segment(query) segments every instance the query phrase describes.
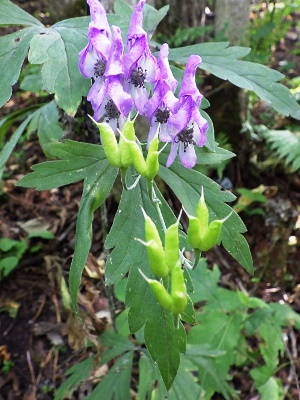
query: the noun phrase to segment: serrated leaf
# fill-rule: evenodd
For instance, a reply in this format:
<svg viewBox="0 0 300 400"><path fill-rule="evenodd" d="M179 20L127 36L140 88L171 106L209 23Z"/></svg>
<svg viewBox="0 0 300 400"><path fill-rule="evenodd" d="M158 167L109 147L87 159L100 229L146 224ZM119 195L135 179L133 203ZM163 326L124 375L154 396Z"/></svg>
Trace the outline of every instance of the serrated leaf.
<svg viewBox="0 0 300 400"><path fill-rule="evenodd" d="M152 395L154 388L154 382L161 380L157 366L149 356L147 352L147 356L144 351L141 355L139 362L139 384L138 389L137 400L145 400L152 399ZM167 392L163 384L159 385L159 389L163 392L161 398L165 398Z"/></svg>
<svg viewBox="0 0 300 400"><path fill-rule="evenodd" d="M8 0L0 0L0 8L1 12L0 17L0 25L22 25L26 26L29 25L33 25L44 26L41 22L25 11L19 7Z"/></svg>
<svg viewBox="0 0 300 400"><path fill-rule="evenodd" d="M195 209L199 201L202 185L204 189L205 200L209 209L210 214L213 219L222 219L229 215L232 210L225 202L231 201L235 198L229 191L222 191L219 185L204 175L194 170L190 170L183 168L179 162L175 161L171 167L167 168L161 165L159 172L159 176L164 180L173 191L189 214L195 215ZM253 273L253 263L248 244L245 239L241 234L247 230L237 213L233 212L229 219L226 220L223 226L220 240L230 255L236 259L249 273ZM161 162L166 162L166 156L163 152L161 155Z"/></svg>
<svg viewBox="0 0 300 400"><path fill-rule="evenodd" d="M119 358L103 379L96 387L91 394L86 397L86 400L112 399L117 400L131 400L130 389L131 378L132 368L132 361L133 353L129 352Z"/></svg>
<svg viewBox="0 0 300 400"><path fill-rule="evenodd" d="M39 190L46 190L62 186L79 181L88 176L94 176L95 170L102 168L102 164L106 158L101 146L92 144L78 142L69 140L65 140L64 142L58 143L51 143L45 146L46 152L52 155L50 156L61 158L61 160L43 162L32 167L33 172L25 176L18 181L16 185L22 187L33 187Z"/></svg>
<svg viewBox="0 0 300 400"><path fill-rule="evenodd" d="M54 100L50 102L37 110L32 114L32 118L28 126L27 131L28 135L36 131L39 138L39 142L44 151L46 155L51 156L47 152L45 145L46 145L54 141L57 141L62 138L64 132L62 128L61 123L59 123L59 116L57 106Z"/></svg>
<svg viewBox="0 0 300 400"><path fill-rule="evenodd" d="M26 128L32 117L32 115L29 115L19 126L15 131L8 141L6 143L0 153L0 178L1 178L3 171L4 167L12 152L21 136L24 132Z"/></svg>
<svg viewBox="0 0 300 400"><path fill-rule="evenodd" d="M12 87L18 80L23 63L28 51L30 42L33 36L37 34L43 27L32 26L4 36L0 37L0 68L1 72L0 83L1 90L0 91L0 107L8 101L12 94ZM1 2L0 7L1 9Z"/></svg>
<svg viewBox="0 0 300 400"><path fill-rule="evenodd" d="M282 74L263 65L258 64L246 61L237 60L245 55L247 48L244 52L241 47L227 47L229 43L223 42L218 43L207 43L177 48L178 49L170 49L169 56L170 60L181 63L185 63L188 56L192 54L197 54L201 56L203 61L199 67L222 79L227 80L239 87L248 90L253 91L262 99L271 104L276 111L284 115L289 115L296 119L300 119L300 107L288 88L276 82L284 77Z"/></svg>
<svg viewBox="0 0 300 400"><path fill-rule="evenodd" d="M54 25L50 28L44 28L38 35L34 36L30 44L29 56L28 57L30 63L35 64L43 64L42 71L43 84L46 90L50 93L55 93L56 104L69 114L74 115L81 101L82 96L86 96L90 86L90 81L81 75L78 68L78 53L87 45L87 28L85 28L86 19L77 18L74 20L66 20Z"/></svg>
<svg viewBox="0 0 300 400"><path fill-rule="evenodd" d="M121 200L111 229L105 241L105 247L108 249L113 249L106 263L106 284L111 285L121 280L130 268L140 268L144 271L143 264L147 265L147 259L144 246L134 239L139 238L144 238L144 219L141 208L142 206L146 212L156 224L158 229L162 235L163 230L157 210L149 197L147 186L145 180L141 179L135 189L122 192ZM168 226L177 221L172 211L156 188L159 198L162 203L163 214L167 225ZM146 269L144 273L149 274L149 270ZM127 287L131 286L129 282Z"/></svg>
<svg viewBox="0 0 300 400"><path fill-rule="evenodd" d="M235 155L234 153L226 149L220 147L216 147L214 151L210 151L205 147L196 147L195 150L196 150L197 158L197 165L207 165L214 166L218 165L222 162L230 159L236 156Z"/></svg>
<svg viewBox="0 0 300 400"><path fill-rule="evenodd" d="M94 361L93 357L89 357L81 362L75 364L64 373L68 376L66 379L55 392L54 400L64 400L67 394L71 395L76 388L78 387L81 382L89 378L92 370Z"/></svg>
<svg viewBox="0 0 300 400"><path fill-rule="evenodd" d="M271 145L271 149L276 152L279 157L284 159L285 164L290 168L292 172L296 171L300 169L300 136L288 130L265 130L263 134L267 141Z"/></svg>
<svg viewBox="0 0 300 400"><path fill-rule="evenodd" d="M158 307L155 315L148 319L145 325L144 334L145 342L148 350L152 358L157 364L166 387L167 391L171 386L176 376L180 362L180 353L185 353L186 341L186 334L183 326L180 322L178 329L174 326L174 318L171 312Z"/></svg>
<svg viewBox="0 0 300 400"><path fill-rule="evenodd" d="M91 245L92 239L92 223L95 210L100 206L107 197L113 185L119 170L114 168L106 160L99 164L97 170L91 171L91 175L87 176L84 183L83 193L79 209L76 227L75 246L75 250L70 269L69 280L70 294L73 307L77 312L77 298L81 280L81 275L85 265Z"/></svg>
<svg viewBox="0 0 300 400"><path fill-rule="evenodd" d="M108 347L108 349L103 352L101 356L101 365L105 364L109 361L119 356L128 351L133 351L135 348L134 344L130 341L128 337L125 337L112 331L105 331L101 336L101 343L103 347Z"/></svg>

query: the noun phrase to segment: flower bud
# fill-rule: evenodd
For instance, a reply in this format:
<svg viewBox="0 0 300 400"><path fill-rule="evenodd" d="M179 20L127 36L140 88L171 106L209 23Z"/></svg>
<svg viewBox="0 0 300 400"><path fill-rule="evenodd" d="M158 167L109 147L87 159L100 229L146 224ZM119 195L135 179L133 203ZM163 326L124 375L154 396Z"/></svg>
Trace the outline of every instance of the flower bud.
<svg viewBox="0 0 300 400"><path fill-rule="evenodd" d="M131 120L128 118L124 123L122 128L122 132L123 136L121 135L120 134L119 147L121 161L121 165L126 168L130 166L132 163L132 159L130 150L130 146L128 143L128 141L132 141L135 142L135 136L134 121L136 120ZM129 140L127 141L125 139Z"/></svg>

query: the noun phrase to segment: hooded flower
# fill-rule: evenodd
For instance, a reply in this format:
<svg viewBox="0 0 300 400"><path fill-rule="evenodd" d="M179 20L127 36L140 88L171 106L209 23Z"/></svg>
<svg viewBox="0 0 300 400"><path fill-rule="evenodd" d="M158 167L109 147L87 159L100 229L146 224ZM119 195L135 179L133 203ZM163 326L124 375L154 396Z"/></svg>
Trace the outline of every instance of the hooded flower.
<svg viewBox="0 0 300 400"><path fill-rule="evenodd" d="M146 0L140 0L136 6L132 15L127 36L127 47L128 53L124 55L125 77L127 81L128 90L131 94L136 108L139 113L143 114L145 105L148 99L148 95L145 86L145 82L150 83L154 83L157 79L157 65L155 57L152 54L150 50L147 38L147 34L142 27L143 17L143 8Z"/></svg>
<svg viewBox="0 0 300 400"><path fill-rule="evenodd" d="M87 0L90 7L91 21L89 25L89 29L88 36L89 40L87 45L79 54L79 64L78 62L79 69L82 75L87 78L91 78L103 80L103 76L110 51L111 45L111 31L106 17L106 13L101 3L97 0Z"/></svg>
<svg viewBox="0 0 300 400"><path fill-rule="evenodd" d="M208 123L201 115L199 109L203 96L199 91L196 85L195 78L196 68L202 61L200 57L196 55L192 55L188 59L185 72L182 83L181 89L179 93L179 101L176 105L175 113L168 119L167 129L172 141L170 154L168 158L166 166L169 167L174 161L178 151L181 163L187 168L191 168L195 166L197 158L194 145L203 146L207 140L206 135L208 128Z"/></svg>
<svg viewBox="0 0 300 400"><path fill-rule="evenodd" d="M153 138L158 128L159 128L159 137L161 141L168 142L172 140L167 131L167 123L170 116L174 111L178 100L173 94L177 85L177 81L172 74L168 60L168 56L169 52L167 44L163 44L160 50L157 62L159 69L159 78L154 89L152 98L148 100L145 106L145 113L150 123L150 128L148 138L148 146Z"/></svg>
<svg viewBox="0 0 300 400"><path fill-rule="evenodd" d="M113 35L111 50L103 76L103 80L96 79L89 92L87 98L91 103L94 110L94 117L97 122L104 115L105 121L110 124L115 132L117 128L121 128L126 118L133 106L133 102L130 95L124 90L123 85L124 76L123 71L123 46L120 28L112 25Z"/></svg>

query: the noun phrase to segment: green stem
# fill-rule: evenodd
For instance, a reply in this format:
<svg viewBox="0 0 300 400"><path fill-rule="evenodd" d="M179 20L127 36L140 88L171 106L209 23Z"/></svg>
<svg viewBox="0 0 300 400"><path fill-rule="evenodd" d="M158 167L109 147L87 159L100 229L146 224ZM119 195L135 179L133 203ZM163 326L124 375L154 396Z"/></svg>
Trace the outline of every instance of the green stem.
<svg viewBox="0 0 300 400"><path fill-rule="evenodd" d="M201 257L201 251L197 249L196 248L194 252L195 254L195 258L193 268L194 269L196 268L198 264Z"/></svg>

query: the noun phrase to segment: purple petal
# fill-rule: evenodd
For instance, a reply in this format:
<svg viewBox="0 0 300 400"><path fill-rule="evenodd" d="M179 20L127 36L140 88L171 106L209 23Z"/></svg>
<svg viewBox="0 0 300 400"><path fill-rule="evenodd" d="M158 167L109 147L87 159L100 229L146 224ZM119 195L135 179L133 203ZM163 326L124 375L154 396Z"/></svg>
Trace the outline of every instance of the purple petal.
<svg viewBox="0 0 300 400"><path fill-rule="evenodd" d="M180 144L173 141L171 145L171 148L169 156L167 160L166 165L167 168L170 167L175 160L176 158L179 145Z"/></svg>
<svg viewBox="0 0 300 400"><path fill-rule="evenodd" d="M84 49L80 51L79 56L79 58L78 67L82 75L86 78L90 78L94 76L95 70L95 64L98 60L98 56L96 52L93 48L91 44L89 43Z"/></svg>
<svg viewBox="0 0 300 400"><path fill-rule="evenodd" d="M111 98L115 105L122 115L127 116L131 110L133 106L133 101L129 93L125 92L123 86L120 76L111 76L113 77L109 77L108 92Z"/></svg>
<svg viewBox="0 0 300 400"><path fill-rule="evenodd" d="M207 140L206 133L208 129L208 123L206 119L202 117L198 108L199 107L195 107L193 114L194 125L194 129L193 136L196 144L201 147L205 144Z"/></svg>
<svg viewBox="0 0 300 400"><path fill-rule="evenodd" d="M127 35L127 41L128 51L130 51L131 47L135 44L136 40L137 39L142 37L142 36L146 37L146 33L142 26L143 22L143 8L146 1L144 0L140 0L137 4L134 10L131 18L129 27Z"/></svg>
<svg viewBox="0 0 300 400"><path fill-rule="evenodd" d="M161 124L160 126L160 130L159 137L160 141L165 142L172 142L172 138L170 136L168 132L168 128L167 124Z"/></svg>
<svg viewBox="0 0 300 400"><path fill-rule="evenodd" d="M107 61L110 53L111 43L110 39L100 31L96 28L91 28L89 32L90 41L93 46L100 55Z"/></svg>
<svg viewBox="0 0 300 400"><path fill-rule="evenodd" d="M195 78L196 69L197 67L202 61L201 57L196 55L192 55L188 58L187 62L186 67L179 94L179 97L190 96L192 97L194 102L199 106L203 97L203 96L199 91L196 85Z"/></svg>
<svg viewBox="0 0 300 400"><path fill-rule="evenodd" d="M146 104L148 100L148 95L147 90L143 87L135 87L134 85L130 85L130 91L132 98L133 98L136 110L142 115L144 114L145 103Z"/></svg>
<svg viewBox="0 0 300 400"><path fill-rule="evenodd" d="M169 53L169 49L168 45L165 43L161 46L160 51L158 57L158 66L160 70L160 76L168 85L170 89L174 92L176 88L178 83L176 79L174 77L170 67L168 57Z"/></svg>
<svg viewBox="0 0 300 400"><path fill-rule="evenodd" d="M116 26L112 26L113 34L113 38L110 56L109 55L109 59L105 73L105 77L106 76L118 75L123 74L123 50L124 48L122 40L121 32L120 28Z"/></svg>
<svg viewBox="0 0 300 400"><path fill-rule="evenodd" d="M95 81L91 87L87 96L87 100L90 101L93 108L94 112L100 107L102 102L103 102L105 95L107 91L107 86L108 82L105 82L102 78L98 77L100 78L95 79Z"/></svg>
<svg viewBox="0 0 300 400"><path fill-rule="evenodd" d="M103 6L100 2L99 0L86 0L89 5L90 9L90 13L91 19L90 28L95 27L102 30L102 34L103 32L107 38L110 38L111 34L110 26L109 25L107 19L106 12Z"/></svg>
<svg viewBox="0 0 300 400"><path fill-rule="evenodd" d="M197 162L197 158L196 153L194 147L194 145L190 144L186 147L185 148L183 143L180 143L179 146L179 152L180 160L182 164L185 168L193 168L196 164Z"/></svg>
<svg viewBox="0 0 300 400"><path fill-rule="evenodd" d="M174 139L178 133L179 133L187 126L191 119L193 111L193 102L190 96L185 98L180 100L179 104L178 102L179 108L178 106L177 112L170 116L170 117L167 123L169 131L169 135Z"/></svg>
<svg viewBox="0 0 300 400"><path fill-rule="evenodd" d="M146 39L144 37L142 38L137 40L135 44L128 53L125 54L123 60L124 58L124 65L125 75L126 79L128 79L132 71L132 70L135 66L136 62L140 59L143 54L145 50L145 43Z"/></svg>

